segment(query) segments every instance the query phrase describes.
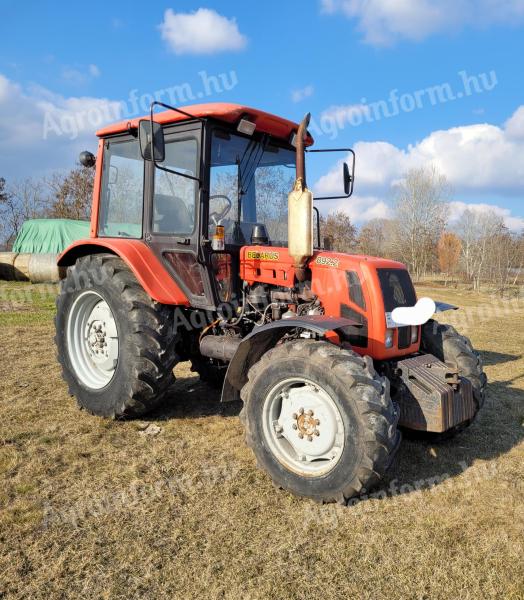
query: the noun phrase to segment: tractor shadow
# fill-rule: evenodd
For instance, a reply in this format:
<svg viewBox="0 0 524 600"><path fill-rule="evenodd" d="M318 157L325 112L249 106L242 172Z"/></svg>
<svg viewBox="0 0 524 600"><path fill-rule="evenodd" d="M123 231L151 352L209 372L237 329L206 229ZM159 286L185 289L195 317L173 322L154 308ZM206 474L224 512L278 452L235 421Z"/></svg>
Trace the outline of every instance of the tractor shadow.
<svg viewBox="0 0 524 600"><path fill-rule="evenodd" d="M524 440L524 430L522 426L522 419L524 415L524 391L514 386L516 380L524 378L524 369L516 370L510 363L520 360L522 356L494 352L480 351L485 367L509 363L507 367L509 377L503 380L499 379L488 383L485 403L474 422L465 430L450 439L436 440L431 438L403 436L403 440L394 464L378 488L385 491L391 490L392 481L396 489L404 485L407 493L413 492L422 481L422 489L451 483L453 478L466 472L478 461L492 461L505 454ZM492 477L496 484L496 464L492 463L481 470L475 469L475 476L484 477Z"/></svg>
<svg viewBox="0 0 524 600"><path fill-rule="evenodd" d="M221 402L221 391L201 381L198 376L185 369L180 373L175 372L177 379L171 388L163 405L149 415L150 420L190 419L210 417L214 416L231 417L238 416L242 407L242 402Z"/></svg>
<svg viewBox="0 0 524 600"><path fill-rule="evenodd" d="M484 366L492 366L516 361L522 358L522 355L515 355L496 352L486 351L481 352L482 359Z"/></svg>

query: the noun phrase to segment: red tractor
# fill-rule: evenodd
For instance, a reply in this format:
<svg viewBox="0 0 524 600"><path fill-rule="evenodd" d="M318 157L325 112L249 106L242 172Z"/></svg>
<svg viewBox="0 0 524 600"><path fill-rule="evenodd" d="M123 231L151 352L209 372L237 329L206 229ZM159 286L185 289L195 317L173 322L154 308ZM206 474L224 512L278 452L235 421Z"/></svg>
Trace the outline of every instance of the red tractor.
<svg viewBox="0 0 524 600"><path fill-rule="evenodd" d="M314 500L342 502L377 483L391 464L401 439L400 428L450 436L470 424L483 403L486 383L480 358L468 339L449 326L430 320L435 304L423 318L409 274L404 265L387 259L333 252L321 245L319 214L305 180L305 157L314 141L307 132L308 116L300 125L259 110L232 104L203 104L180 109L161 104L165 110L155 113L153 103L149 117L122 122L99 130L98 156L82 152L81 163L96 168L90 239L74 243L59 258L59 266L69 267L57 301L56 342L65 380L80 406L93 414L113 418L134 417L145 413L170 396L176 362L189 360L203 381L222 386L222 401L243 400L241 418L249 445L276 485ZM354 180L354 154L349 149L350 165L343 163L343 197L351 196ZM437 302L437 310L456 308Z"/></svg>

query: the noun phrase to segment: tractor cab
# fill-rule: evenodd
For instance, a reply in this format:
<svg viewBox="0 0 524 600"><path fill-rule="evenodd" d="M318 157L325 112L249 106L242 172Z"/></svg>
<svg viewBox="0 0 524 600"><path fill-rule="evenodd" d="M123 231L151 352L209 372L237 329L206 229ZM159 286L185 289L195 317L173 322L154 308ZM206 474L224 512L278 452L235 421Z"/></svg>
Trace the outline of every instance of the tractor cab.
<svg viewBox="0 0 524 600"><path fill-rule="evenodd" d="M278 247L288 246L288 194L295 180L296 144L297 124L248 107L229 104L210 104L177 109L171 107L149 118L119 123L98 131L100 146L96 161L100 174L95 192L92 228L92 237L145 241L179 286L193 307L214 311L219 304L240 297L242 282L238 277L240 248L254 244ZM319 218L316 210L316 244L320 245ZM314 140L308 135L305 143L310 146Z"/></svg>

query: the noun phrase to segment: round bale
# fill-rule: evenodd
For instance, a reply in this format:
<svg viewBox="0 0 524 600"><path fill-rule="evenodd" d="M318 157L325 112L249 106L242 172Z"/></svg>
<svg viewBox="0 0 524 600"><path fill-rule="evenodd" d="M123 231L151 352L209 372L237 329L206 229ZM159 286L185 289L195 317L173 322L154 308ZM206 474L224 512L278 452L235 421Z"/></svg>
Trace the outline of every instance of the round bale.
<svg viewBox="0 0 524 600"><path fill-rule="evenodd" d="M0 252L0 280L6 280L11 281L15 279L14 262L19 253L7 252Z"/></svg>
<svg viewBox="0 0 524 600"><path fill-rule="evenodd" d="M29 281L29 262L32 254L22 253L18 254L14 261L14 279L17 281Z"/></svg>
<svg viewBox="0 0 524 600"><path fill-rule="evenodd" d="M29 278L32 283L55 283L60 281L61 276L60 269L57 265L57 254L32 254L29 263Z"/></svg>

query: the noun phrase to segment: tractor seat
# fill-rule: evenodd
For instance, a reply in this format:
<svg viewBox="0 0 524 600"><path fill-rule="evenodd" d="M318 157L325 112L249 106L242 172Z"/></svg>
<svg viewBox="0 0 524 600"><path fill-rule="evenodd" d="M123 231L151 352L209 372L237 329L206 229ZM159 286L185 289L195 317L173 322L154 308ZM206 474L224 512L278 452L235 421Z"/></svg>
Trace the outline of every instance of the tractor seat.
<svg viewBox="0 0 524 600"><path fill-rule="evenodd" d="M188 234L193 231L194 219L183 200L179 197L163 194L155 194L154 201L154 216L153 231L156 233L171 233Z"/></svg>

